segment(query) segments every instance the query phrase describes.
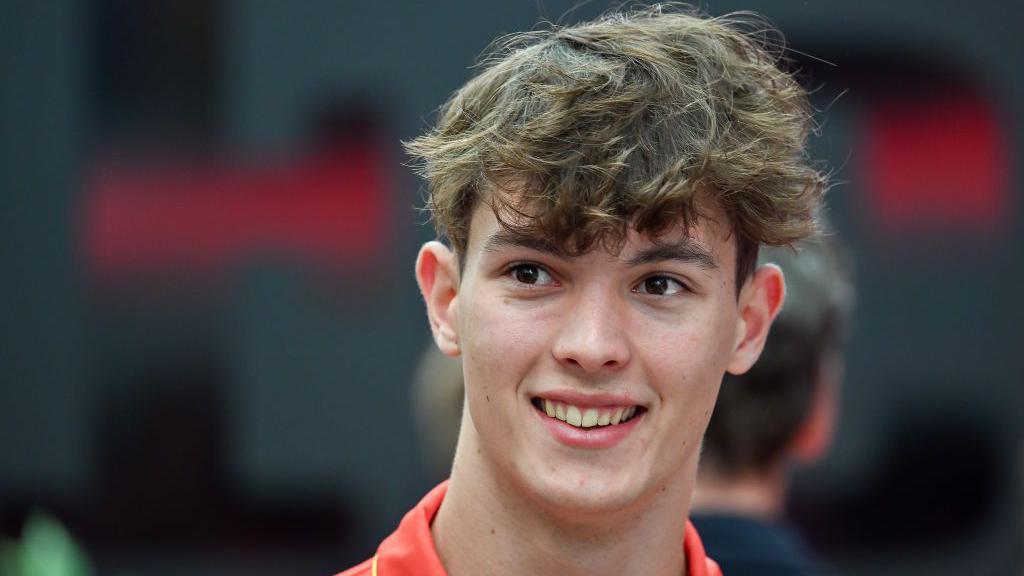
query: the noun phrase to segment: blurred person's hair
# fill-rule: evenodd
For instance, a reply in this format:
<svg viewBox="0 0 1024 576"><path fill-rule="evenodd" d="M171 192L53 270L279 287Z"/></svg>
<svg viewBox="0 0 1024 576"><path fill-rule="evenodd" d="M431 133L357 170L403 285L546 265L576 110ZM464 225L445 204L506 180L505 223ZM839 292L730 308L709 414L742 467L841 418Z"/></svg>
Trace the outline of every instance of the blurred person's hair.
<svg viewBox="0 0 1024 576"><path fill-rule="evenodd" d="M849 333L854 299L851 267L848 255L836 236L827 233L814 239L799 243L793 248L781 247L762 250L758 262L777 264L784 271L787 293L785 304L774 322L760 358L748 372L739 376L726 374L704 439L701 467L714 474L727 477L764 472L783 461L790 446L807 421L818 393L828 377L823 371L834 369L841 360L841 352Z"/></svg>
<svg viewBox="0 0 1024 576"><path fill-rule="evenodd" d="M432 342L423 351L413 379L413 407L420 439L421 454L427 474L433 479L444 479L450 472L458 438L464 399L464 385L461 359L444 355Z"/></svg>
<svg viewBox="0 0 1024 576"><path fill-rule="evenodd" d="M440 236L448 238L463 264L471 214L480 201L490 204L505 229L542 238L567 255L580 255L597 245L617 252L629 227L655 238L680 223L687 229L700 216L695 199L705 195L724 208L737 241L737 284L742 283L754 269L760 244L785 245L816 231L815 208L825 188L825 177L806 160L805 145L812 122L806 92L781 66L784 49L781 33L749 13L705 18L688 5L664 4L633 11L613 13L588 23L511 35L499 41L482 61L483 70L460 89L442 106L436 128L405 144L429 186L428 208Z"/></svg>

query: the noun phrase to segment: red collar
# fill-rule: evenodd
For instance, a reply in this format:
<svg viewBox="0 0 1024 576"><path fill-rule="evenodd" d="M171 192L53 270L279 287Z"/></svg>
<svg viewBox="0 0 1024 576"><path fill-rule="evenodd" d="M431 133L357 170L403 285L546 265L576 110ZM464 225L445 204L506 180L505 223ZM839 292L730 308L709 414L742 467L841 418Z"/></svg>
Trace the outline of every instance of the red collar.
<svg viewBox="0 0 1024 576"><path fill-rule="evenodd" d="M432 490L410 511L405 515L397 529L382 542L373 560L374 571L372 576L447 576L434 547L430 526L445 496L449 484L446 480ZM721 572L713 560L707 558L701 541L694 526L688 521L686 526L683 546L687 560L688 576L721 576Z"/></svg>

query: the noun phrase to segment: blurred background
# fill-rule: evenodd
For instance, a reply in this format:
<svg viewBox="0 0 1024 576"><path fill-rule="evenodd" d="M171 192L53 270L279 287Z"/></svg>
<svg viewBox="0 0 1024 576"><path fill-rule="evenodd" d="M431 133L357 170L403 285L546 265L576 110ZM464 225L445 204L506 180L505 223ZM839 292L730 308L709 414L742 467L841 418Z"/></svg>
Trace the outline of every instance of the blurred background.
<svg viewBox="0 0 1024 576"><path fill-rule="evenodd" d="M364 559L438 477L424 462L410 402L410 382L429 336L412 274L415 250L433 234L421 212L421 185L405 166L399 142L423 132L446 97L470 76L473 60L494 37L562 17L575 2L550 0L487 2L199 0L5 1L0 30L2 72L0 182L0 535L9 556L19 542L49 542L94 574L330 574ZM838 185L828 199L833 224L852 247L858 278L858 310L845 383L840 433L830 459L799 476L790 516L842 575L1023 574L1024 568L1024 437L1022 433L1024 208L1021 201L1024 149L1024 11L1016 1L708 2L713 15L744 8L764 13L787 34L795 62L823 114L812 154L835 167ZM596 1L578 7L567 22L595 16L608 6Z"/></svg>

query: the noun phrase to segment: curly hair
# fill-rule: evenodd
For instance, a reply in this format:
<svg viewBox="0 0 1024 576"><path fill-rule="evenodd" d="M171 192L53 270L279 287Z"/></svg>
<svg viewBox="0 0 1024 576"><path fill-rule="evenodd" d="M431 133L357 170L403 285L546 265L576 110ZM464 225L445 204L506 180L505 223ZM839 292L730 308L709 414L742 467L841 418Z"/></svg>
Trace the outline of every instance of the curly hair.
<svg viewBox="0 0 1024 576"><path fill-rule="evenodd" d="M428 208L440 236L447 237L463 263L472 212L481 201L492 206L502 225L523 234L538 236L572 256L599 246L610 251L619 250L630 227L655 239L681 222L686 231L699 217L697 195L707 195L726 211L738 240L737 285L755 268L758 246L789 244L816 232L816 210L825 189L826 177L807 161L805 146L811 127L811 111L804 88L782 68L782 35L749 13L707 18L690 7L672 4L610 14L591 22L512 35L496 42L482 62L483 70L456 92L442 108L436 126L428 133L405 144L418 171L428 182Z"/></svg>

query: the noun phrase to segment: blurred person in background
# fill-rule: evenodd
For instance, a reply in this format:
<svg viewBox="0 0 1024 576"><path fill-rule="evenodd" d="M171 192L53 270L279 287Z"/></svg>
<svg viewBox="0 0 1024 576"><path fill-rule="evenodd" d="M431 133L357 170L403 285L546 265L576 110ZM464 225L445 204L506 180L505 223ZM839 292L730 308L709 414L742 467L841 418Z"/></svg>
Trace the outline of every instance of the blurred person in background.
<svg viewBox="0 0 1024 576"><path fill-rule="evenodd" d="M459 358L445 355L431 342L423 352L413 380L413 407L425 470L432 481L439 482L450 474L461 422L464 399L464 388L462 364Z"/></svg>
<svg viewBox="0 0 1024 576"><path fill-rule="evenodd" d="M769 248L761 251L760 262L777 264L784 272L788 292L786 303L773 325L760 359L745 375L726 375L705 437L695 496L693 520L703 536L707 549L730 575L788 576L820 574L823 569L794 532L782 523L790 472L793 465L813 463L826 454L832 440L836 420L838 389L843 371L843 348L849 329L854 296L851 270L842 245L835 235L801 243L797 249Z"/></svg>
<svg viewBox="0 0 1024 576"><path fill-rule="evenodd" d="M825 180L804 158L810 115L805 92L779 64L768 34L748 34L748 23L763 32L764 23L734 18L705 18L687 10L659 6L578 25L522 34L503 41L482 71L452 96L433 131L407 145L430 184L429 207L440 235L451 243L427 242L420 250L415 269L436 345L446 356L462 356L465 402L451 478L426 495L368 560L342 575L454 574L625 574L720 575L688 519L701 441L724 373L743 374L757 359L786 290L778 267L756 265L760 245L787 245L814 234Z"/></svg>

